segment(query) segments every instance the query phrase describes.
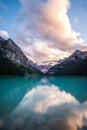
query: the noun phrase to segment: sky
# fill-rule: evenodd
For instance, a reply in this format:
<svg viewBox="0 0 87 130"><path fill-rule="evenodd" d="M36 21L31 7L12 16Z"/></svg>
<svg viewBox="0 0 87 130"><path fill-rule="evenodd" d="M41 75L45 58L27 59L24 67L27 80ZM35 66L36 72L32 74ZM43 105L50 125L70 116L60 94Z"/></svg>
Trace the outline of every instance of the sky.
<svg viewBox="0 0 87 130"><path fill-rule="evenodd" d="M31 0L13 0L15 1L9 0L0 0L0 35L5 38L9 38L13 39L16 43L23 51L28 58L38 63L46 61L56 60L57 61L64 58L68 56L72 53L77 49L83 50L81 51L87 50L87 34L86 27L87 19L86 15L87 11L86 4L87 6L87 0Z"/></svg>

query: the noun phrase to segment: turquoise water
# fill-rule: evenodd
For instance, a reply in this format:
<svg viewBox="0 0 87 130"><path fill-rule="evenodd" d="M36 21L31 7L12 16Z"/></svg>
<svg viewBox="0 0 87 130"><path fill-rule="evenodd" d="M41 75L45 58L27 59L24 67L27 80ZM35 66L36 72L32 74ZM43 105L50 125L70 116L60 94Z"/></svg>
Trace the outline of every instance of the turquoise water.
<svg viewBox="0 0 87 130"><path fill-rule="evenodd" d="M29 78L25 77L0 77L0 130L87 130L87 77L72 76L68 76L62 77L64 76L58 77L33 77Z"/></svg>

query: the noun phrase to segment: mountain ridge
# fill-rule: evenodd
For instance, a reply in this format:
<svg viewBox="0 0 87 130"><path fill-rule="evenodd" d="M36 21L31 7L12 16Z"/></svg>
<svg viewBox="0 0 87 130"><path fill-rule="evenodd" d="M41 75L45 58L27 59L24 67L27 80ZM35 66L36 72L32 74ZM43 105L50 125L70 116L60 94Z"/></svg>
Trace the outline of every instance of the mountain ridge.
<svg viewBox="0 0 87 130"><path fill-rule="evenodd" d="M0 75L27 75L25 74L29 75L27 74L32 75L30 74L40 73L40 71L35 68L32 67L29 60L28 59L24 54L22 50L15 44L17 43L14 43L11 39L5 40L4 38L0 37Z"/></svg>
<svg viewBox="0 0 87 130"><path fill-rule="evenodd" d="M59 64L57 64L49 69L47 73L47 75L87 75L87 51L81 52L83 51L77 50L75 52Z"/></svg>
<svg viewBox="0 0 87 130"><path fill-rule="evenodd" d="M53 65L49 64L49 62L45 61L47 62L47 66L46 64L42 65L37 65L39 64L35 63L27 58L21 49L17 45L14 41L10 39L6 40L4 38L0 37L0 75L30 75L34 74L45 75L87 75L87 51L81 52L83 51L77 50L71 55L67 58L64 58L64 59L57 62L58 61L54 62L57 63Z"/></svg>

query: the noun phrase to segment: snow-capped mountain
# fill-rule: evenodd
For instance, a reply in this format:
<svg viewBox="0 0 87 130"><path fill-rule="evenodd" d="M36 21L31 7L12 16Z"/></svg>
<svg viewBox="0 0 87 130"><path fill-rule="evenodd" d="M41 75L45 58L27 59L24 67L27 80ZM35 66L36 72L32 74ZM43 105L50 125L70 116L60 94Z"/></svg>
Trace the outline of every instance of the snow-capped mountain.
<svg viewBox="0 0 87 130"><path fill-rule="evenodd" d="M45 74L50 68L58 63L58 61L52 60L50 61L46 61L38 64L38 68L41 72Z"/></svg>

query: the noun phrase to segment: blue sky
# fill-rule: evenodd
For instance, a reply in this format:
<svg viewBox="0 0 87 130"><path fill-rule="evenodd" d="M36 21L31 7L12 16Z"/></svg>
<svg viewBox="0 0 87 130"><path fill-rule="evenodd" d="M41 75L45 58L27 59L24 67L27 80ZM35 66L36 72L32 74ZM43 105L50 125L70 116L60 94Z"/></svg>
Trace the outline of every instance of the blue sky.
<svg viewBox="0 0 87 130"><path fill-rule="evenodd" d="M86 14L87 12L87 0L71 0L71 6L68 12L68 13L70 20L71 23L73 27L76 31L80 31L82 35L83 39L84 37L85 43L87 40L87 30L86 28L87 24L86 26L87 20ZM17 16L19 13L21 5L19 0L0 0L0 17L4 20L1 22L4 22L0 24L0 29L3 29L8 31L10 36L12 36L13 33L11 29L13 24L15 24L16 20L17 20Z"/></svg>
<svg viewBox="0 0 87 130"><path fill-rule="evenodd" d="M12 31L12 27L14 23L15 25L17 18L17 16L19 12L20 8L20 4L19 0L0 0L0 17L2 20L1 21L0 28L1 30L5 30L8 31L9 34L12 38L13 36L14 33Z"/></svg>
<svg viewBox="0 0 87 130"><path fill-rule="evenodd" d="M69 16L71 23L72 24L74 29L77 31L81 32L81 34L86 43L87 43L87 28L86 30L87 22L87 16L86 18L87 10L87 0L71 0L71 7L69 11ZM77 21L77 25L75 22L75 18L78 19Z"/></svg>
<svg viewBox="0 0 87 130"><path fill-rule="evenodd" d="M29 59L31 54L31 57L36 57L41 56L45 57L42 59L47 60L44 58L48 56L46 55L49 55L48 58L55 59L59 56L61 59L61 55L64 54L64 56L69 55L72 50L78 49L82 47L82 49L85 48L83 44L84 44L87 45L87 31L86 27L87 19L86 15L87 11L86 4L87 6L87 0L70 0L70 6L69 10L67 6L65 6L65 7L67 11L67 14L64 14L65 18L65 19L60 19L62 20L59 24L59 27L63 27L60 24L65 20L65 23L64 22L63 25L65 29L65 24L68 26L69 30L71 27L71 31L70 35L69 32L67 28L65 30L61 29L58 30L61 32L66 30L66 32L63 37L63 39L62 41L60 34L56 35L53 33L58 31L54 28L55 26L56 25L52 25L54 21L56 23L56 17L55 13L57 13L55 9L56 8L56 4L55 3L59 4L58 0L53 1L54 0L49 0L51 2L48 2L48 0L43 0L48 5L42 5L40 4L40 0L0 0L0 30L2 30L6 31L9 35L10 38L19 43L19 45L29 57ZM69 33L69 38L67 38L75 41L76 45L74 43L71 44L71 40L69 44L62 42L64 40L67 41L67 39L64 39L65 37L66 33L68 36ZM50 25L48 28L48 24L53 26L53 27L55 30L54 32L50 33L52 30L50 32ZM82 38L84 41L80 46L79 43L76 43L81 41ZM82 34L79 37L80 39L77 38L78 32ZM45 50L46 50L44 54L42 52L42 48L46 48ZM44 30L40 28L41 27L43 28L43 22L45 26L45 28ZM65 2L69 1L67 0L61 0L59 1ZM49 44L50 41L53 42L56 44ZM46 19L47 15L46 17L47 13L49 18ZM77 34L73 34L73 29L74 31ZM66 23L68 20L68 18L70 23ZM56 43L55 42L57 41L61 43ZM49 15L52 15L52 17L49 17ZM53 3L54 4L52 7L52 1ZM37 25L39 29L34 29L37 28ZM79 47L77 48L75 48L75 46ZM32 51L32 47L33 49L33 54ZM60 12L60 11L58 10L59 11L58 16ZM53 22L52 20L53 18L54 20ZM27 43L29 43L29 47L28 45ZM47 12L44 11L47 10ZM51 21L49 21L50 18ZM22 20L17 20L20 19ZM24 20L25 22L22 21ZM31 22L34 21L33 23ZM42 23L39 22L41 21ZM52 40L55 39L54 41ZM44 31L45 29L45 33ZM32 35L33 33L33 37ZM57 40L56 38L57 36ZM38 41L38 45L37 43ZM50 52L50 56L49 54Z"/></svg>

